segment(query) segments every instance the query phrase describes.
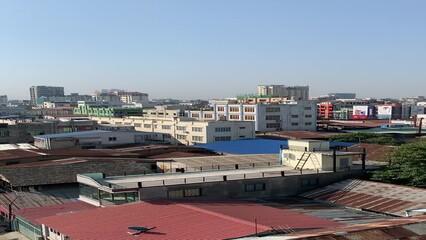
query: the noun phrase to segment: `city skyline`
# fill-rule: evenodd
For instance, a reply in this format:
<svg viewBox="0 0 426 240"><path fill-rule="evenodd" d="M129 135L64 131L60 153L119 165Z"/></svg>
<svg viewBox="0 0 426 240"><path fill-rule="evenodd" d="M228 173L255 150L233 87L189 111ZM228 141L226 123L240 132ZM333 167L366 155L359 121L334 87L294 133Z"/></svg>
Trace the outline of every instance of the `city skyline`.
<svg viewBox="0 0 426 240"><path fill-rule="evenodd" d="M359 97L407 97L423 95L426 88L425 48L426 32L422 26L426 19L422 11L426 5L425 1L329 1L325 2L291 1L218 1L210 2L188 1L129 1L123 2L103 1L81 1L55 2L9 1L1 3L0 12L0 63L1 95L6 94L11 99L29 99L29 87L36 85L63 86L66 93L92 94L94 90L106 88L120 88L148 93L151 98L203 99L227 97L256 92L256 86L262 84L309 85L312 98L332 92L354 92Z"/></svg>

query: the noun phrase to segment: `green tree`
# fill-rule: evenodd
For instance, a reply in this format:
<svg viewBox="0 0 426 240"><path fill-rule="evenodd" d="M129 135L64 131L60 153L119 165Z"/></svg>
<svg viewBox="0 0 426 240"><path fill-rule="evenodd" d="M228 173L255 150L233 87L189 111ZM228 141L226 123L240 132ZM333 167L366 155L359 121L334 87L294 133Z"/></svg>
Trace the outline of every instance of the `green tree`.
<svg viewBox="0 0 426 240"><path fill-rule="evenodd" d="M389 158L389 165L379 170L373 172L370 179L375 181L412 186L421 187L426 188L426 141L415 142L406 144L402 146L391 154Z"/></svg>
<svg viewBox="0 0 426 240"><path fill-rule="evenodd" d="M399 141L398 141L394 138L391 136L382 134L372 133L345 133L347 134L342 134L336 135L329 137L330 142L331 141L346 142L363 143L378 144L385 145L400 145Z"/></svg>

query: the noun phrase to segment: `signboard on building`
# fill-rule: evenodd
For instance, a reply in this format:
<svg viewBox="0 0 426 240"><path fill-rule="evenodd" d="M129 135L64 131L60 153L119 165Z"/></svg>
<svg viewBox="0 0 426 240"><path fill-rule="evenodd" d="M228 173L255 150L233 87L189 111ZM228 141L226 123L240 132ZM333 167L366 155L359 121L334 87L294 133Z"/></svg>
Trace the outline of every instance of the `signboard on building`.
<svg viewBox="0 0 426 240"><path fill-rule="evenodd" d="M377 118L380 119L390 119L392 116L392 106L378 106L378 113Z"/></svg>
<svg viewBox="0 0 426 240"><path fill-rule="evenodd" d="M368 113L369 107L367 106L353 106L353 114L352 118L355 119L364 119L368 118L369 114Z"/></svg>

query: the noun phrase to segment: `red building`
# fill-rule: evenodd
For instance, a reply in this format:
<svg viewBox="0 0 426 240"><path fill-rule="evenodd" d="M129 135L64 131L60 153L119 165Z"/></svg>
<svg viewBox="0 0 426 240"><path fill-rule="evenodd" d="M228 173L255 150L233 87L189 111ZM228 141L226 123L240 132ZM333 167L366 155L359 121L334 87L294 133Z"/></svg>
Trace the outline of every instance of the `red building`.
<svg viewBox="0 0 426 240"><path fill-rule="evenodd" d="M318 104L318 118L321 119L333 119L333 110L334 106L333 103L329 102L323 102Z"/></svg>

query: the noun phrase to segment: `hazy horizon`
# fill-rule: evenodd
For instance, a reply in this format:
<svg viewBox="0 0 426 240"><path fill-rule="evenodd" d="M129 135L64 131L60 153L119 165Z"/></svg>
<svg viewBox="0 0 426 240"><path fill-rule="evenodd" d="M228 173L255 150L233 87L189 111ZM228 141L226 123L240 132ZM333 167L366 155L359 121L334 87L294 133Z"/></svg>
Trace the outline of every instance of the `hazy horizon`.
<svg viewBox="0 0 426 240"><path fill-rule="evenodd" d="M255 93L258 84L309 85L311 98L333 92L354 92L359 97L392 97L396 98L426 95L426 28L425 1L364 0L350 1L253 1L249 0L183 1L109 1L105 0L81 1L26 1L1 1L0 6L0 95L7 94L9 99L29 99L29 88L34 85L64 86L66 93L92 94L95 90L116 88L149 93L150 98L201 99L231 97L246 93Z"/></svg>

